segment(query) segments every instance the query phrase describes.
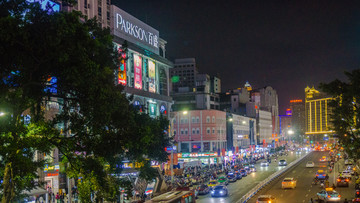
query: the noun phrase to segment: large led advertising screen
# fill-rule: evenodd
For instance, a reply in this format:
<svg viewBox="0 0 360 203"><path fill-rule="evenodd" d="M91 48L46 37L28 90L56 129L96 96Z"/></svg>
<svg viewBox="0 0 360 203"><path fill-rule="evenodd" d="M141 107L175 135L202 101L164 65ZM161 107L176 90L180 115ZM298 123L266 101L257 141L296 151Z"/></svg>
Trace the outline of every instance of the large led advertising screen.
<svg viewBox="0 0 360 203"><path fill-rule="evenodd" d="M142 89L142 58L138 55L134 54L134 87L137 89Z"/></svg>
<svg viewBox="0 0 360 203"><path fill-rule="evenodd" d="M149 92L155 93L156 92L156 88L155 77L156 77L155 64L153 61L149 60L148 65L149 69L148 67L149 77Z"/></svg>

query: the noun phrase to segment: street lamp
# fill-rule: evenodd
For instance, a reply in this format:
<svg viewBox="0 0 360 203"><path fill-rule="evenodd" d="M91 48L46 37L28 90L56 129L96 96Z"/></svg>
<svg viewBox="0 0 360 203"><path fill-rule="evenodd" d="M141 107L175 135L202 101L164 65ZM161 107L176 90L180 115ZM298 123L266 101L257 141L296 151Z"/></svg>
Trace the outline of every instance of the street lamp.
<svg viewBox="0 0 360 203"><path fill-rule="evenodd" d="M183 113L182 111L183 115L187 115L188 113L188 111L183 111Z"/></svg>
<svg viewBox="0 0 360 203"><path fill-rule="evenodd" d="M4 116L6 114L4 112L0 112L0 116Z"/></svg>
<svg viewBox="0 0 360 203"><path fill-rule="evenodd" d="M290 129L289 131L288 129L288 134L290 135L294 134L294 131Z"/></svg>

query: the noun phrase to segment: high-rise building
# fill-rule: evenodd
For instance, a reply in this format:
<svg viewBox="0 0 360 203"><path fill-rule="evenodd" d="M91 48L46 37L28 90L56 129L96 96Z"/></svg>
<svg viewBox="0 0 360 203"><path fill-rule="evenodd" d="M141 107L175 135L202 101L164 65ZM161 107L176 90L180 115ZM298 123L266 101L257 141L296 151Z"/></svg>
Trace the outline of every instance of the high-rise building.
<svg viewBox="0 0 360 203"><path fill-rule="evenodd" d="M254 90L251 91L251 102L254 102L255 106L259 108L260 110L269 112L271 113L271 117L272 123L271 121L272 130L272 134L274 138L279 134L279 113L278 96L276 90L269 86L266 86L266 87Z"/></svg>
<svg viewBox="0 0 360 203"><path fill-rule="evenodd" d="M290 107L292 118L291 122L292 128L295 134L300 135L304 135L305 133L305 104L303 100L301 99L293 99L295 100L290 100Z"/></svg>
<svg viewBox="0 0 360 203"><path fill-rule="evenodd" d="M172 88L171 95L174 101L172 108L173 111L191 110L219 109L220 109L220 97L218 93L221 89L221 80L217 77L211 77L207 74L200 74L198 71L195 60L194 58L187 58L183 59L175 59L175 68L171 69L170 74L172 84Z"/></svg>
<svg viewBox="0 0 360 203"><path fill-rule="evenodd" d="M332 111L329 105L329 103L332 98L321 92L320 92L313 87L312 88L306 87L305 90L305 110L306 126L306 130L305 134L309 135L313 135L314 141L324 141L323 137L329 137L326 135L334 133L331 129L330 116Z"/></svg>

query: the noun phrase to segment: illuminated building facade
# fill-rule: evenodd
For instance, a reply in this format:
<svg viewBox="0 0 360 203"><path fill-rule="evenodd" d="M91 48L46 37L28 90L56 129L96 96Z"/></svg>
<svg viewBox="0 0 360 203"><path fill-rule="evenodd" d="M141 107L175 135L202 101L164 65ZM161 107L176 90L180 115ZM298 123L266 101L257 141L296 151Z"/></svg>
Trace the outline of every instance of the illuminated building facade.
<svg viewBox="0 0 360 203"><path fill-rule="evenodd" d="M332 98L327 96L323 93L320 92L313 87L312 88L306 87L305 90L305 110L306 130L305 134L310 135L314 135L315 140L322 141L321 137L326 134L330 134L334 131L330 131L331 127L330 118L331 110L329 106L329 103Z"/></svg>

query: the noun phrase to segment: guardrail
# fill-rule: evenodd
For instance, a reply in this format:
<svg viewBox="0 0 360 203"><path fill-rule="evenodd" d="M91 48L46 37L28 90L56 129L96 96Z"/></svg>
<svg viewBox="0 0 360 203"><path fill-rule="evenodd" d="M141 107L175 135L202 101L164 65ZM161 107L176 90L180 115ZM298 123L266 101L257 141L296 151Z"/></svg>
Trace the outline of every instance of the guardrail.
<svg viewBox="0 0 360 203"><path fill-rule="evenodd" d="M270 183L284 173L295 166L295 165L301 161L311 153L313 152L309 152L305 154L305 155L298 159L290 163L288 166L281 170L276 172L261 182L253 188L247 193L238 201L235 203L245 203L248 201L257 193L264 187Z"/></svg>

